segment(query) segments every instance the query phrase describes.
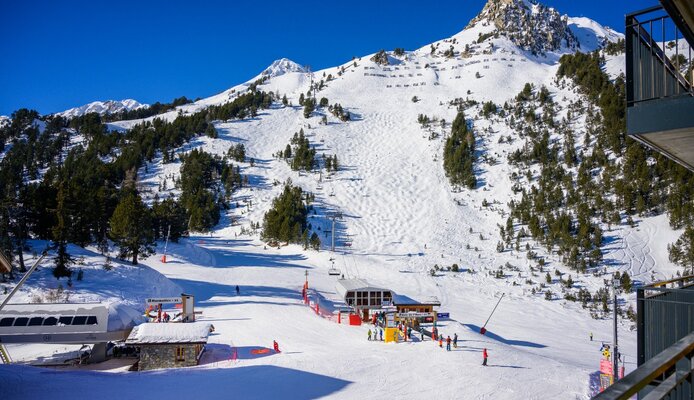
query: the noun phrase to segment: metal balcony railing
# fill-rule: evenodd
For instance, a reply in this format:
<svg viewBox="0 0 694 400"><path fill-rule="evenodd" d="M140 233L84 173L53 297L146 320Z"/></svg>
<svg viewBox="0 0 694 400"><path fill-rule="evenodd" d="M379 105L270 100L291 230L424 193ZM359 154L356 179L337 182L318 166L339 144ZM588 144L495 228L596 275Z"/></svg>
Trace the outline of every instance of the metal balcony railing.
<svg viewBox="0 0 694 400"><path fill-rule="evenodd" d="M661 379L660 384L643 397L644 400L669 399L691 399L692 393L692 380L693 376L692 361L694 357L694 331L668 348L649 360L638 368L593 398L593 400L625 400L630 398L648 385L657 380Z"/></svg>
<svg viewBox="0 0 694 400"><path fill-rule="evenodd" d="M596 396L593 400L605 400L628 399L635 394L639 393L639 399L653 400L658 399L694 399L694 275L689 275L637 288L638 368Z"/></svg>
<svg viewBox="0 0 694 400"><path fill-rule="evenodd" d="M664 12L662 5L626 15L626 75L627 103L628 107L640 102L682 95L694 95L692 65L692 43L688 43L669 15Z"/></svg>

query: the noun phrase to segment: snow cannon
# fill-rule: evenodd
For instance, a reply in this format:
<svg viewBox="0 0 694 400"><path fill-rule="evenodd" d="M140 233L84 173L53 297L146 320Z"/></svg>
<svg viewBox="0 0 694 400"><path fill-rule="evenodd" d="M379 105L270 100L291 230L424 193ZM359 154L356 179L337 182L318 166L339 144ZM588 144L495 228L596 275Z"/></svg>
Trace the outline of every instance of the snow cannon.
<svg viewBox="0 0 694 400"><path fill-rule="evenodd" d="M486 326L487 324L496 310L501 301L505 295L505 293L502 293L502 295L499 299L495 306L490 315L484 324L480 329L480 334L485 335L486 331L487 333Z"/></svg>

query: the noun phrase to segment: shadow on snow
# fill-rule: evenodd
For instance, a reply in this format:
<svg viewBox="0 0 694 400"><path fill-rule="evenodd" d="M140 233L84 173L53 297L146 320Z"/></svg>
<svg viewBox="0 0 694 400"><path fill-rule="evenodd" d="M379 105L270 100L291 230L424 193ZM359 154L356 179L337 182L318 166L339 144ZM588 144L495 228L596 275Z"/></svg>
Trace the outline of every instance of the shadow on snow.
<svg viewBox="0 0 694 400"><path fill-rule="evenodd" d="M503 343L508 345L529 347L538 348L543 348L548 347L545 345L528 341L508 339L491 332L488 329L484 335L491 339L496 340ZM480 327L476 325L472 324L463 324L473 331L480 332Z"/></svg>

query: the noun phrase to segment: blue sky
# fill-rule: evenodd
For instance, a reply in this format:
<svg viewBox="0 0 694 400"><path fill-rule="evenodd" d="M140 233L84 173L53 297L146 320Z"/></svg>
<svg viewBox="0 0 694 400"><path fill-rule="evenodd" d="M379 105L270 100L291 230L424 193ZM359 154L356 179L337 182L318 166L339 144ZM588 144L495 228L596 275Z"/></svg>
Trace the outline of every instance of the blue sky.
<svg viewBox="0 0 694 400"><path fill-rule="evenodd" d="M55 112L97 100L133 98L142 102L168 101L184 95L190 98L205 97L252 78L275 59L286 57L315 69L337 65L349 59L384 49L400 47L410 50L458 32L481 10L486 0L400 1L372 1L354 0L346 2L290 1L160 1L156 0L107 2L67 0L63 2L51 1L9 0L0 2L0 115L7 115L21 107L33 108L44 114ZM622 32L626 13L657 4L657 0L544 0L543 3L571 16L586 16Z"/></svg>

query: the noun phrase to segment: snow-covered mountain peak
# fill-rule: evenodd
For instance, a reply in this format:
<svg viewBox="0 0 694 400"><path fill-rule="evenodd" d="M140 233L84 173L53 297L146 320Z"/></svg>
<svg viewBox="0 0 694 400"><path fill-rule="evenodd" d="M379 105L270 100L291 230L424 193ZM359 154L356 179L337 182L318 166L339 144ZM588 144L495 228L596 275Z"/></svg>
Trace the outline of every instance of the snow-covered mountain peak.
<svg viewBox="0 0 694 400"><path fill-rule="evenodd" d="M118 100L97 101L78 107L72 108L65 111L54 114L66 118L71 118L84 115L90 113L97 113L101 115L106 115L118 113L122 111L129 111L149 107L149 105L140 103L138 101L131 99Z"/></svg>
<svg viewBox="0 0 694 400"><path fill-rule="evenodd" d="M307 68L293 61L286 58L282 58L277 60L276 60L261 73L261 76L270 78L280 76L290 72L299 72L301 73L308 72Z"/></svg>
<svg viewBox="0 0 694 400"><path fill-rule="evenodd" d="M581 51L593 51L604 46L609 42L616 42L624 37L624 35L589 18L583 17L569 17L567 21L569 28L580 42Z"/></svg>
<svg viewBox="0 0 694 400"><path fill-rule="evenodd" d="M547 7L533 0L489 0L485 5L480 14L471 21L468 28L481 24L495 26L495 32L506 37L519 47L535 54L543 54L550 51L557 51L564 49L574 51L581 45L568 24L568 17L562 15L553 8Z"/></svg>
<svg viewBox="0 0 694 400"><path fill-rule="evenodd" d="M0 116L0 128L1 128L5 126L10 124L10 118L6 116Z"/></svg>

